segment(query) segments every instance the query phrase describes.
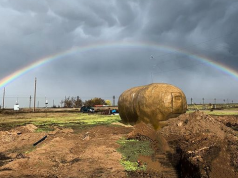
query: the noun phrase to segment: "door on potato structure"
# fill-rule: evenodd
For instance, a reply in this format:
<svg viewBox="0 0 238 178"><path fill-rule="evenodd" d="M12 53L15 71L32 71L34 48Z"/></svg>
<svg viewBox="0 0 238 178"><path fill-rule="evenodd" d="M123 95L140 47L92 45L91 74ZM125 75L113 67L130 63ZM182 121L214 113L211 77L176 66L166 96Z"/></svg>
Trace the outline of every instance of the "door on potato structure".
<svg viewBox="0 0 238 178"><path fill-rule="evenodd" d="M181 93L177 92L170 93L172 94L172 113L177 114L182 113L183 111L183 102Z"/></svg>

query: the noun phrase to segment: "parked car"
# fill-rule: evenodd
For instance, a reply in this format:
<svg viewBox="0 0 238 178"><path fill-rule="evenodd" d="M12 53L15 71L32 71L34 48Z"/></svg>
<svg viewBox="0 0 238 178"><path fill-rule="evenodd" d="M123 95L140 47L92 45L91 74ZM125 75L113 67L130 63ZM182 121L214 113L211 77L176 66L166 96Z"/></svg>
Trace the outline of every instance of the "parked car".
<svg viewBox="0 0 238 178"><path fill-rule="evenodd" d="M92 107L82 106L80 112L87 113L93 113L94 112L94 108Z"/></svg>

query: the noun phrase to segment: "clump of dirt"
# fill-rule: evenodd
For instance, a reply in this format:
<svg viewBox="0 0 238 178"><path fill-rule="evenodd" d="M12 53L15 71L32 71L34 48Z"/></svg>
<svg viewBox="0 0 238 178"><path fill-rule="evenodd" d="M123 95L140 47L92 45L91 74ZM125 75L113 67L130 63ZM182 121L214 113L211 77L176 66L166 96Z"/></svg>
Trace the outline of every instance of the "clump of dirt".
<svg viewBox="0 0 238 178"><path fill-rule="evenodd" d="M28 125L18 127L13 130L17 131L19 133L29 133L30 132L31 133L36 131L37 129L37 127L35 125L31 124L26 124Z"/></svg>
<svg viewBox="0 0 238 178"><path fill-rule="evenodd" d="M231 127L233 130L238 131L238 116L225 116L227 117L221 116L212 116L217 120L221 122L228 127Z"/></svg>

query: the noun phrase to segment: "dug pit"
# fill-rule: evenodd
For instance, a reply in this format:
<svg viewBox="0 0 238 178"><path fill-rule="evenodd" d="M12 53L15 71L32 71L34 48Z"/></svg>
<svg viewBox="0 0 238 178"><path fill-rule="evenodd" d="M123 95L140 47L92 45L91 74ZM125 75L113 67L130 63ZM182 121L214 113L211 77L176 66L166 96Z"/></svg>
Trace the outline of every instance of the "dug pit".
<svg viewBox="0 0 238 178"><path fill-rule="evenodd" d="M167 126L156 132L153 128L145 124L140 124L136 125L133 131L128 135L128 139L150 140L152 146L155 151L155 154L149 157L140 157L141 161L147 164L148 173L151 173L151 177L195 177L218 177L223 178L230 177L234 178L238 176L238 131L228 127L222 120L229 121L229 116L221 117L214 117L207 115L199 111L193 113L180 115L178 118L168 120ZM139 172L131 174L135 177L145 177L144 173ZM231 116L230 120L235 121Z"/></svg>

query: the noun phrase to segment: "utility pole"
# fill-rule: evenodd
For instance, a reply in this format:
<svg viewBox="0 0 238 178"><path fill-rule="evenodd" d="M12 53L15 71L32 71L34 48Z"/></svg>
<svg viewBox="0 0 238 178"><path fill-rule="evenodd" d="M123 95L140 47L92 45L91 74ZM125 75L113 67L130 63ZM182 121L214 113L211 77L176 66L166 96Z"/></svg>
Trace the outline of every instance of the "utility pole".
<svg viewBox="0 0 238 178"><path fill-rule="evenodd" d="M191 106L192 104L193 99L191 97Z"/></svg>
<svg viewBox="0 0 238 178"><path fill-rule="evenodd" d="M54 99L53 101L53 109L54 107Z"/></svg>
<svg viewBox="0 0 238 178"><path fill-rule="evenodd" d="M29 106L30 109L31 107L31 96L30 94Z"/></svg>
<svg viewBox="0 0 238 178"><path fill-rule="evenodd" d="M33 111L35 112L36 98L36 88L37 78L35 78L35 83L34 96L34 110Z"/></svg>
<svg viewBox="0 0 238 178"><path fill-rule="evenodd" d="M3 110L4 108L5 96L5 88L4 86L3 97Z"/></svg>
<svg viewBox="0 0 238 178"><path fill-rule="evenodd" d="M203 106L204 104L204 97L203 99Z"/></svg>
<svg viewBox="0 0 238 178"><path fill-rule="evenodd" d="M115 106L115 96L113 96L113 106Z"/></svg>
<svg viewBox="0 0 238 178"><path fill-rule="evenodd" d="M216 108L216 97L214 100L214 108Z"/></svg>

